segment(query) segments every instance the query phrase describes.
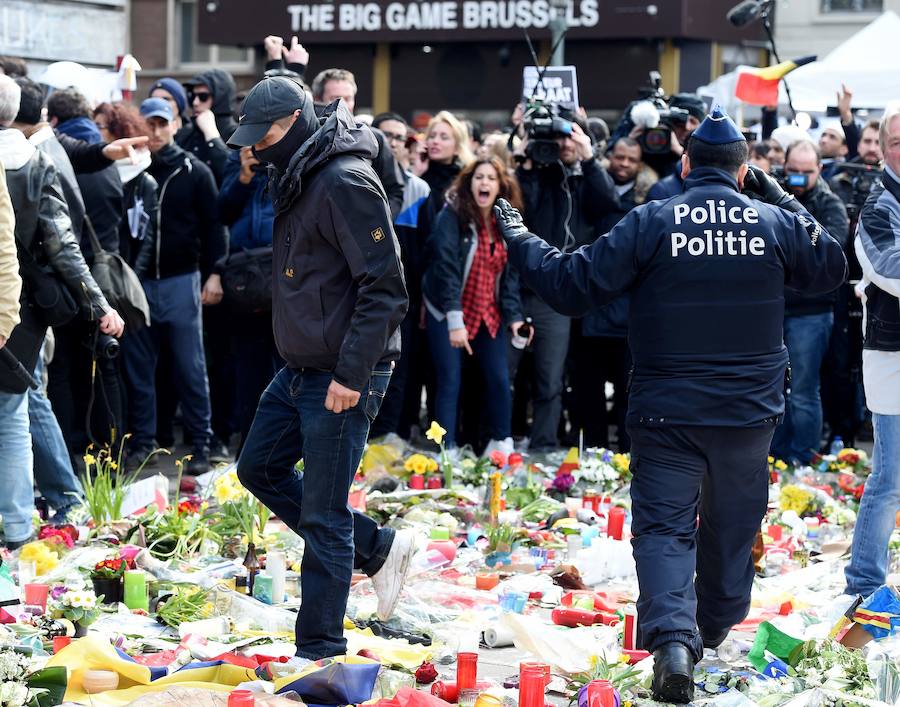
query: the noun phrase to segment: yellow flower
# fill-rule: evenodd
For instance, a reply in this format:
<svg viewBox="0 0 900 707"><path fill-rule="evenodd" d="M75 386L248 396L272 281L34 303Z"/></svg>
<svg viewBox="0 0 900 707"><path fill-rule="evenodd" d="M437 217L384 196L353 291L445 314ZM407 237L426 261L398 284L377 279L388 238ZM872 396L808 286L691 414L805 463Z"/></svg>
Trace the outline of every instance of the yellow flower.
<svg viewBox="0 0 900 707"><path fill-rule="evenodd" d="M799 516L811 506L814 498L812 493L795 485L785 485L781 490L779 504L782 511L794 510Z"/></svg>
<svg viewBox="0 0 900 707"><path fill-rule="evenodd" d="M114 471L118 468L117 462L111 460L109 463L110 469Z"/></svg>
<svg viewBox="0 0 900 707"><path fill-rule="evenodd" d="M86 453L83 458L84 461L87 466L92 466L96 464L96 459L92 454Z"/></svg>
<svg viewBox="0 0 900 707"><path fill-rule="evenodd" d="M438 470L438 465L437 461L431 458L427 458L426 471L429 472L434 472Z"/></svg>
<svg viewBox="0 0 900 707"><path fill-rule="evenodd" d="M771 456L768 456L767 460L770 465L774 464L775 460L773 456L769 455Z"/></svg>
<svg viewBox="0 0 900 707"><path fill-rule="evenodd" d="M432 421L430 428L426 431L426 438L440 445L442 443L443 439L447 432L443 427L435 421Z"/></svg>
<svg viewBox="0 0 900 707"><path fill-rule="evenodd" d="M787 462L786 464L783 460L779 460L774 463L775 468L779 471L783 471L787 469L788 467Z"/></svg>
<svg viewBox="0 0 900 707"><path fill-rule="evenodd" d="M630 466L630 456L623 454L613 454L613 463L615 467L623 471L628 471Z"/></svg>

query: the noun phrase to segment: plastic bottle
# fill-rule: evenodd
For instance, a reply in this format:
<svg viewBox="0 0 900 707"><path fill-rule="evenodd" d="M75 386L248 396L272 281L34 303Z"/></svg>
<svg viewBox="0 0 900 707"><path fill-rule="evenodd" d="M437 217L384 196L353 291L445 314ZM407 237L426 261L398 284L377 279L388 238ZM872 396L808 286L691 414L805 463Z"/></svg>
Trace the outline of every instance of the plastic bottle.
<svg viewBox="0 0 900 707"><path fill-rule="evenodd" d="M835 436L830 447L830 454L837 456L844 448L844 444L841 436Z"/></svg>
<svg viewBox="0 0 900 707"><path fill-rule="evenodd" d="M727 663L731 663L737 660L741 657L743 652L737 642L732 639L726 639L717 649L717 655L719 659Z"/></svg>

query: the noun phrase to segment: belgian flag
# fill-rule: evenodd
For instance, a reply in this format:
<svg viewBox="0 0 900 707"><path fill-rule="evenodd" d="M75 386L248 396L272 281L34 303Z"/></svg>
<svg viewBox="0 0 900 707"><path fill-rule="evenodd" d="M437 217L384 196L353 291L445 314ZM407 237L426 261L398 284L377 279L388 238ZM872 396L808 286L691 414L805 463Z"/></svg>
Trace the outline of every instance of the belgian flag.
<svg viewBox="0 0 900 707"><path fill-rule="evenodd" d="M736 97L748 104L766 106L778 104L778 89L779 81L790 72L798 67L816 61L816 56L808 56L790 61L786 61L773 66L762 68L746 68L741 70L738 76L735 91Z"/></svg>

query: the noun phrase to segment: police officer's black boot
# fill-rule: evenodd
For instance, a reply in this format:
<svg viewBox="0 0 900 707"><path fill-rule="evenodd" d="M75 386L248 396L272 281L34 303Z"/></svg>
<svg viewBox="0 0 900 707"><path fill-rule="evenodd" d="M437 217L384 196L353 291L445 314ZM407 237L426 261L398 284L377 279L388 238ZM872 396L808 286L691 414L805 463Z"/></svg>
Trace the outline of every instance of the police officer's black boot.
<svg viewBox="0 0 900 707"><path fill-rule="evenodd" d="M694 660L690 650L682 642L672 642L662 645L653 652L654 660L652 690L654 701L688 704L692 699L694 692L693 678Z"/></svg>
<svg viewBox="0 0 900 707"><path fill-rule="evenodd" d="M717 631L713 630L708 630L700 627L699 631L702 639L704 648L715 649L721 645L727 637L730 632L728 628Z"/></svg>

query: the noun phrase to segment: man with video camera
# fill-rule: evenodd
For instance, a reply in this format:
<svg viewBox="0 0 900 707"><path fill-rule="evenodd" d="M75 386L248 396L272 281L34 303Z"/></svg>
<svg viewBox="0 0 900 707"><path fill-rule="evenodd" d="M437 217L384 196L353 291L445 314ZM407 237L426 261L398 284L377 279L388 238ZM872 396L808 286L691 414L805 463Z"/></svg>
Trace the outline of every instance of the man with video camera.
<svg viewBox="0 0 900 707"><path fill-rule="evenodd" d="M618 208L618 200L613 180L594 156L586 124L569 112L540 106L525 111L524 122L526 137L518 148L520 163L516 172L523 194L526 218L535 233L562 252L570 252L597 239L600 223L609 212ZM563 376L569 346L570 318L557 313L532 291L523 288L521 295L525 318L532 318L534 326L535 385L533 423L530 441L530 449L545 449L558 447L557 434L562 406ZM510 347L510 377L513 381L524 351Z"/></svg>
<svg viewBox="0 0 900 707"><path fill-rule="evenodd" d="M820 392L820 369L832 332L837 291L814 294L802 294L788 288L785 293L784 341L789 353L791 378L784 419L776 431L772 445L773 455L785 460L797 460L805 464L819 451L822 436L823 414ZM822 163L818 145L809 140L802 140L791 144L786 153L784 186L845 249L848 237L848 220L845 207L821 177Z"/></svg>

